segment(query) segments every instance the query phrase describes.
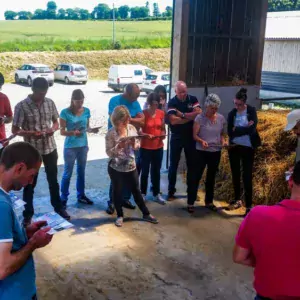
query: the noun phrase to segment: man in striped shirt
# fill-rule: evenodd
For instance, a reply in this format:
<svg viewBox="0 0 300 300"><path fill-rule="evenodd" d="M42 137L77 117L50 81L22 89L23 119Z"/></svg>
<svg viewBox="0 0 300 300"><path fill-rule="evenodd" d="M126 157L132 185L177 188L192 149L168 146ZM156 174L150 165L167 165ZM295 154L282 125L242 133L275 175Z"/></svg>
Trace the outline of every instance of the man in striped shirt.
<svg viewBox="0 0 300 300"><path fill-rule="evenodd" d="M45 97L48 91L48 81L44 78L37 78L33 81L32 88L33 93L24 100L18 103L15 108L12 130L13 133L23 137L25 142L27 142L34 146L40 153L42 157L49 186L51 203L55 211L69 221L70 217L64 208L59 193L59 185L57 179L57 165L58 155L56 145L53 134L59 127L58 119L59 117L55 103L50 99ZM30 184L24 188L23 195L23 199L26 203L24 213L23 211L24 221L24 227L28 226L31 222L32 217L34 213L33 200L34 189L37 182L38 175L37 174L32 184Z"/></svg>
<svg viewBox="0 0 300 300"><path fill-rule="evenodd" d="M168 200L170 201L174 199L176 190L176 183L177 171L182 151L184 149L187 165L187 179L188 195L189 193L189 188L192 188L193 172L195 162L194 158L195 158L196 149L195 142L193 138L193 123L196 116L202 112L200 105L196 97L189 95L187 91L187 86L184 82L180 81L175 84L175 90L176 96L169 101L168 106L168 115L171 133L170 146L170 164L168 177L169 179L169 185Z"/></svg>

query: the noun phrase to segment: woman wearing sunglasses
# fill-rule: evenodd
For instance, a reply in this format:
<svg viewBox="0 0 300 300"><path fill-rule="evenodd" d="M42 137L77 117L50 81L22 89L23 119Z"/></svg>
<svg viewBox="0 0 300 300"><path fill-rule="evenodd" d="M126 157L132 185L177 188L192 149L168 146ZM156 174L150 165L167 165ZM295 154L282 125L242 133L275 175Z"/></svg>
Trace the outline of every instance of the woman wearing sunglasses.
<svg viewBox="0 0 300 300"><path fill-rule="evenodd" d="M235 197L226 210L234 210L239 208L242 206L241 195L241 165L242 167L242 176L244 188L244 193L246 208L246 215L248 214L252 206L252 195L253 191L252 180L255 149L261 145L261 141L256 128L258 122L256 109L247 104L247 89L243 88L236 94L234 101L235 108L228 114L228 132L230 143L233 146L229 148L229 156Z"/></svg>

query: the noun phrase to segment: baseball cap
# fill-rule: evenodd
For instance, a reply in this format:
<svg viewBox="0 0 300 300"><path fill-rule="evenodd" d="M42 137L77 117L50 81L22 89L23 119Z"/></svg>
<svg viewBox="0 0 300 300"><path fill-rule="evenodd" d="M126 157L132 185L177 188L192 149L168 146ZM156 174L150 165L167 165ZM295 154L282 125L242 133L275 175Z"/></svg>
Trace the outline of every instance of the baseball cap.
<svg viewBox="0 0 300 300"><path fill-rule="evenodd" d="M292 130L297 124L300 120L300 109L295 109L297 110L294 110L287 115L287 125L284 130L287 131Z"/></svg>

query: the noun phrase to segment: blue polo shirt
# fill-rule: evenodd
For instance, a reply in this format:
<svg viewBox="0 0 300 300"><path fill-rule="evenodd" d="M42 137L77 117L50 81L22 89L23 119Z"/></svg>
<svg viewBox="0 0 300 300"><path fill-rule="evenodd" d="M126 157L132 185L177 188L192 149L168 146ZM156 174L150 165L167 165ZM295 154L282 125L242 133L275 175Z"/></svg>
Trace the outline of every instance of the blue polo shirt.
<svg viewBox="0 0 300 300"><path fill-rule="evenodd" d="M177 111L175 110L177 110L183 113L188 113L193 112L193 111L196 107L200 107L200 105L196 97L189 95L187 95L186 100L182 101L177 98L177 96L176 96L169 101L168 106L168 115L176 115ZM190 122L184 124L172 125L170 123L170 128L172 135L172 137L174 137L182 139L193 139L193 123L195 122L191 120Z"/></svg>
<svg viewBox="0 0 300 300"><path fill-rule="evenodd" d="M137 117L135 116L139 113L142 113L142 110L140 105L138 101L131 102L124 98L121 93L121 95L118 95L110 99L109 106L108 112L109 110L109 115L110 117L114 109L118 106L123 105L127 107L132 118ZM112 126L110 119L109 117L108 122L108 128L109 130Z"/></svg>
<svg viewBox="0 0 300 300"><path fill-rule="evenodd" d="M0 280L0 300L13 300L18 299L27 300L31 300L36 293L34 260L33 262L32 254L23 266L13 274L2 280ZM13 204L9 195L0 188L0 243L12 243L12 253L17 252L27 244L27 237L24 229L21 225L13 208Z"/></svg>

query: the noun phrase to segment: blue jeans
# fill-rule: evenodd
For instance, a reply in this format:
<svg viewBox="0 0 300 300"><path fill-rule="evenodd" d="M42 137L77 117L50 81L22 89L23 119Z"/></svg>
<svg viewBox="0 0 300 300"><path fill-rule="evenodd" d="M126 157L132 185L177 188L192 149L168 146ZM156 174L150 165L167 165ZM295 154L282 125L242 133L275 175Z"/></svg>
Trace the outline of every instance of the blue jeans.
<svg viewBox="0 0 300 300"><path fill-rule="evenodd" d="M64 171L61 183L61 198L64 203L68 202L69 190L70 180L72 176L75 161L77 161L77 180L76 184L77 192L77 199L79 199L85 195L85 171L87 159L88 148L86 145L85 147L69 148L64 148L64 162L65 160Z"/></svg>
<svg viewBox="0 0 300 300"><path fill-rule="evenodd" d="M136 167L138 172L138 176L140 174L141 166L140 154L140 150L136 150L138 151L135 151L135 155ZM125 185L122 192L123 201L125 202L130 200L131 196L131 192ZM113 204L112 197L112 182L110 183L109 194L109 198L108 205L109 205Z"/></svg>

